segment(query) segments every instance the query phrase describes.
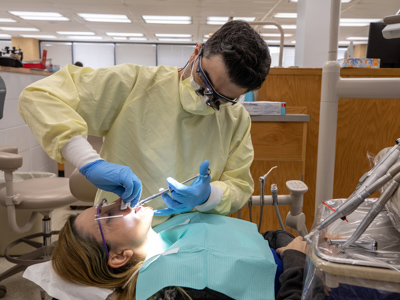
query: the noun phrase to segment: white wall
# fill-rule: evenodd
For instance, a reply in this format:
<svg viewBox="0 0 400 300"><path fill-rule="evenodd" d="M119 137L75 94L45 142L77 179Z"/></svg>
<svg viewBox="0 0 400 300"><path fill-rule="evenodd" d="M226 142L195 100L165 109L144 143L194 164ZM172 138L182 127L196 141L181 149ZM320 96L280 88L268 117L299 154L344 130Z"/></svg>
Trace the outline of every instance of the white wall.
<svg viewBox="0 0 400 300"><path fill-rule="evenodd" d="M0 72L0 75L4 80L6 87L6 98L4 106L4 112L3 117L0 121L0 145L3 146L8 145L17 146L19 150L19 154L23 157L23 164L19 171L29 172L32 171L36 171L57 173L57 163L48 157L34 137L30 130L21 117L18 112L18 98L23 89L30 84L44 77L45 76L24 74L8 72Z"/></svg>
<svg viewBox="0 0 400 300"><path fill-rule="evenodd" d="M83 66L90 67L94 69L111 66L115 65L115 56L114 58L115 50L115 44L111 43L73 43L73 57L74 63L78 61L82 62Z"/></svg>
<svg viewBox="0 0 400 300"><path fill-rule="evenodd" d="M156 44L116 44L115 48L116 64L129 63L140 65L149 66L156 66L156 58L157 48Z"/></svg>
<svg viewBox="0 0 400 300"><path fill-rule="evenodd" d="M157 65L164 65L180 67L180 68L184 67L195 48L195 45L158 45L157 56Z"/></svg>

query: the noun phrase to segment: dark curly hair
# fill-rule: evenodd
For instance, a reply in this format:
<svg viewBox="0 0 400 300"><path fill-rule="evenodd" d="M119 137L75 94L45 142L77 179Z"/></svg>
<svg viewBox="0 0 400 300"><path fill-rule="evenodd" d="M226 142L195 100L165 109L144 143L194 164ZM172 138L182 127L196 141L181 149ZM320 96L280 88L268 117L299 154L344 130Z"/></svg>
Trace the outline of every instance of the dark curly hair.
<svg viewBox="0 0 400 300"><path fill-rule="evenodd" d="M215 55L222 55L223 60L227 68L230 79L233 83L249 91L257 89L262 85L270 69L271 59L268 47L266 43L256 31L245 21L230 21L224 25L209 38L203 47L204 57L209 58Z"/></svg>

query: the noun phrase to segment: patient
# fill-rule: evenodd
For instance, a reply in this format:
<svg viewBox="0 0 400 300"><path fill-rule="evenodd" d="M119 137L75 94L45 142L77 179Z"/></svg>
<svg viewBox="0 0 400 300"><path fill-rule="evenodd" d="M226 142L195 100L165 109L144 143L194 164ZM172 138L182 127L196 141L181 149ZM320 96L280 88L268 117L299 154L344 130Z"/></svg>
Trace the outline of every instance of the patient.
<svg viewBox="0 0 400 300"><path fill-rule="evenodd" d="M195 213L180 214L153 229L151 223L154 213L151 207L142 207L120 211L120 200L110 205L101 204L97 207L88 208L77 216L70 216L68 220L60 232L58 241L52 255L52 266L56 273L65 280L83 285L114 289L118 299L252 299L284 299L290 295L291 299L301 299L306 244L300 236L296 238L284 231L271 231L260 236L254 223L218 215ZM274 283L280 274L280 288ZM276 252L271 248L278 248Z"/></svg>

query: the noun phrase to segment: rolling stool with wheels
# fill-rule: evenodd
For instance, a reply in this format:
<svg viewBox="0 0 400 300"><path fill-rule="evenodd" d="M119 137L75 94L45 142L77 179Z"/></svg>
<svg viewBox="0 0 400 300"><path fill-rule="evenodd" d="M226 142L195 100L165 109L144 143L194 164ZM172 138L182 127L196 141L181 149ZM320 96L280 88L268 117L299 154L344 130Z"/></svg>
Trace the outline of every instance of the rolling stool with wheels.
<svg viewBox="0 0 400 300"><path fill-rule="evenodd" d="M43 232L21 238L13 242L6 247L4 255L6 259L16 265L0 274L0 282L13 275L24 270L31 265L49 260L49 256L51 248L51 236L59 232L52 231L50 214L54 209L69 205L77 200L71 193L69 187L69 179L56 177L48 178L40 178L30 179L19 182L13 182L13 172L22 166L22 157L18 155L16 147L0 147L0 170L4 171L6 187L0 190L0 205L6 207L9 226L17 233L23 233L31 229L37 216L41 213L42 217ZM37 249L17 257L11 257L8 253L11 248L22 243L24 243ZM32 211L28 222L22 226L18 225L16 219L16 210L25 210ZM0 285L0 298L4 297L6 293L6 287ZM43 243L32 240L39 237L43 237ZM43 300L45 295L41 290L41 296Z"/></svg>

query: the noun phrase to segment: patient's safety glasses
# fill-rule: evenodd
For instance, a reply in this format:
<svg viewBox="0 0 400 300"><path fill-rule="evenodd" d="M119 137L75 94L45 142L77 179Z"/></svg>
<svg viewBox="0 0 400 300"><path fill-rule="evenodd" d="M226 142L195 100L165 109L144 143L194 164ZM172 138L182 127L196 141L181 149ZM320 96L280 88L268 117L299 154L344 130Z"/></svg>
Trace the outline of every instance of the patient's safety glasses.
<svg viewBox="0 0 400 300"><path fill-rule="evenodd" d="M196 73L200 73L203 79L207 89L206 91L203 87L195 91L199 96L203 96L205 95L209 98L206 102L207 105L216 110L219 110L220 102L221 101L225 102L229 102L233 105L237 103L238 98L233 99L222 95L215 91L214 87L213 86L203 70L201 66L201 59L203 55L203 49L202 47L198 56L198 63L196 71Z"/></svg>
<svg viewBox="0 0 400 300"><path fill-rule="evenodd" d="M109 204L105 198L104 197L98 205L97 204L95 220L97 221L100 231L104 248L106 253L107 258L107 262L109 258L109 252L106 241L105 240L103 230L101 225L101 221L105 219L109 219L123 217L129 213L131 209L127 209L123 211L120 210L120 201L116 201L113 203ZM113 272L113 268L109 267L111 272Z"/></svg>

